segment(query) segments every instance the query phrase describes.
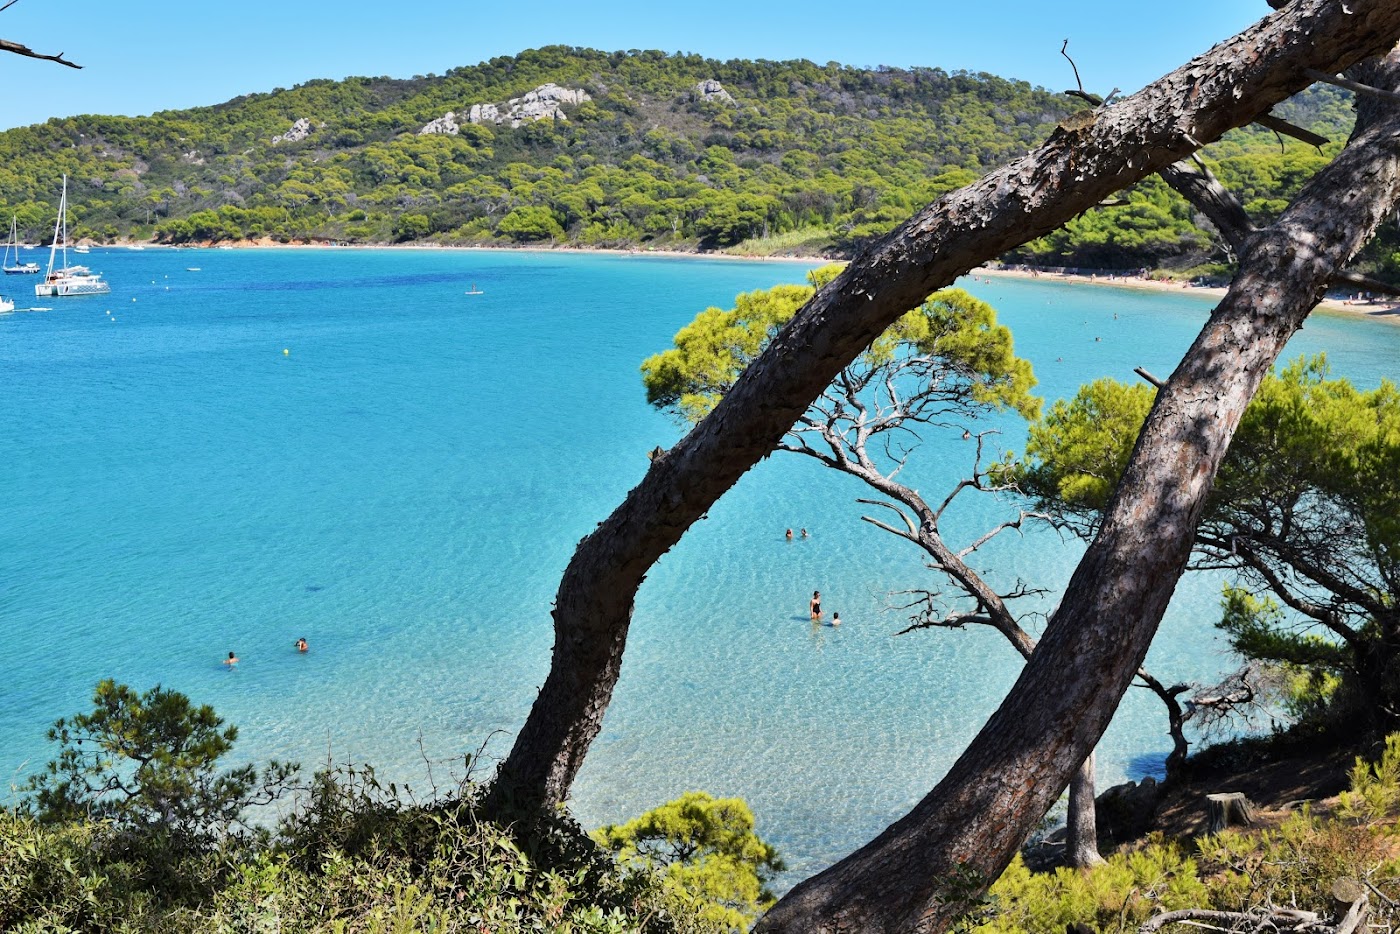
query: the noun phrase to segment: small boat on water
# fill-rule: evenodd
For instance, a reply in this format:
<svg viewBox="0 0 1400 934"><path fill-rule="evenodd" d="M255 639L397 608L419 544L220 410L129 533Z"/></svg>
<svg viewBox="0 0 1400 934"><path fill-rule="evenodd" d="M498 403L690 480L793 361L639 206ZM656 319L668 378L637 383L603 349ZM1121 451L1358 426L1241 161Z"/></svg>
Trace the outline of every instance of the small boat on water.
<svg viewBox="0 0 1400 934"><path fill-rule="evenodd" d="M80 254L85 254L90 253L90 247L87 245L81 244L74 247L74 252Z"/></svg>
<svg viewBox="0 0 1400 934"><path fill-rule="evenodd" d="M6 243L3 256L3 272L8 275L25 274L36 274L40 272L40 266L35 262L21 262L19 258L20 247L17 236L17 220L13 215L10 236ZM14 253L13 261L10 255L12 248Z"/></svg>
<svg viewBox="0 0 1400 934"><path fill-rule="evenodd" d="M111 291L109 284L102 279L100 274L92 273L86 266L69 266L67 255L66 205L66 173L63 178L63 187L47 271L43 282L35 285L35 297L67 297L107 293ZM55 269L55 258L62 244L62 265ZM86 247L77 247L74 252L87 252Z"/></svg>
<svg viewBox="0 0 1400 934"><path fill-rule="evenodd" d="M14 301L0 296L0 313L9 313L15 311L15 305Z"/></svg>
<svg viewBox="0 0 1400 934"><path fill-rule="evenodd" d="M481 295L485 293L483 291L478 289L475 283L473 283L470 289L463 294L470 295Z"/></svg>

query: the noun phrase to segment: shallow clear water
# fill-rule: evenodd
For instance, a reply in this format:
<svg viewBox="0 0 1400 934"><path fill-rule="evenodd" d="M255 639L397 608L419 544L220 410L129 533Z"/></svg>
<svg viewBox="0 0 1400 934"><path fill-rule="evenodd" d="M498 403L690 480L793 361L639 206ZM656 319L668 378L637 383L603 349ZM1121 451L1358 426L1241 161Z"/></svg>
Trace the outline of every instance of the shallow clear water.
<svg viewBox="0 0 1400 934"><path fill-rule="evenodd" d="M802 278L801 264L449 251L151 251L97 251L88 259L114 284L111 296L50 302L54 310L0 316L0 443L4 467L0 527L0 773L14 783L46 759L46 724L85 707L98 678L181 689L240 726L239 757L375 762L388 777L419 782L486 742L488 755L504 754L548 668L552 595L574 545L643 476L650 448L674 444L679 429L646 406L636 368L705 305L728 305L735 292ZM653 570L640 594L621 683L575 793L574 810L588 825L627 817L690 788L746 796L799 879L867 840L921 797L947 768L1013 679L1019 660L993 633L940 631L893 637L903 624L887 593L931 583L912 549L860 521L859 485L793 456L763 461ZM1211 307L1200 297L998 279L968 287L997 306L1053 399L1100 374L1130 379L1135 365L1166 376ZM1219 580L1185 581L1148 663L1164 679L1207 678L1230 665L1212 631ZM1288 354L1327 348L1337 370L1369 385L1392 373L1400 330L1379 322L1315 316ZM1099 751L1104 784L1157 769L1168 744L1157 701L1134 690ZM999 580L1059 587L1080 549L1041 531L997 543L985 559ZM953 436L931 438L909 470L919 487L942 490L967 467L971 447ZM968 502L952 531L969 535L997 519L1005 505ZM813 630L805 615L814 588L847 625ZM784 541L787 526L811 529L811 540ZM0 283L27 305L25 281ZM230 649L243 659L234 672L219 663ZM1006 424L1006 446L1019 445L1018 426ZM304 634L313 649L303 657L292 646Z"/></svg>

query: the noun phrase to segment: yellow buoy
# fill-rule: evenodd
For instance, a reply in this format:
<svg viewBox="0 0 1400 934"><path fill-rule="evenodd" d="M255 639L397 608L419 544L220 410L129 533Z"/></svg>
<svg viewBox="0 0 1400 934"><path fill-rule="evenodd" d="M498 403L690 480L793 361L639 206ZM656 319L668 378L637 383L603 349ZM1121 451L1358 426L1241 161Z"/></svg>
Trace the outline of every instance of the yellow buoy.
<svg viewBox="0 0 1400 934"><path fill-rule="evenodd" d="M289 349L284 348L283 351L284 356L289 354L290 353Z"/></svg>

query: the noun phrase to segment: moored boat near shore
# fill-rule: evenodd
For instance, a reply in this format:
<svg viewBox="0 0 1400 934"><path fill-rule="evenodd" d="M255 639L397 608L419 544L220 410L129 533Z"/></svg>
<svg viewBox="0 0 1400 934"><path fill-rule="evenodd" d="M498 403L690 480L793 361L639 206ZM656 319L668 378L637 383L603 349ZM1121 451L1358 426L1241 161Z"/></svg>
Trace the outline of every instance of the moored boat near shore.
<svg viewBox="0 0 1400 934"><path fill-rule="evenodd" d="M40 266L35 262L21 262L19 258L19 251L20 247L17 236L17 220L12 214L12 221L10 235L5 247L3 261L3 272L8 275L21 274L36 274L40 272ZM13 249L14 257L11 261L11 250Z"/></svg>
<svg viewBox="0 0 1400 934"><path fill-rule="evenodd" d="M96 273L84 266L69 266L67 258L67 239L66 218L67 202L66 175L64 175L62 192L48 267L44 281L35 285L35 297L68 297L109 293L111 287ZM62 265L55 269L55 260L61 244L62 252Z"/></svg>

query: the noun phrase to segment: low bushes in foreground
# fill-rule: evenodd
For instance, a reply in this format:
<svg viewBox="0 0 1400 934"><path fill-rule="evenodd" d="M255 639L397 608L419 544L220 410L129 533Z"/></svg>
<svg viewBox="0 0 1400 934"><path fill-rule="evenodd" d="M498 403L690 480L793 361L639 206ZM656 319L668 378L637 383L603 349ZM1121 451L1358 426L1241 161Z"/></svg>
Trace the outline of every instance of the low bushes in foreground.
<svg viewBox="0 0 1400 934"><path fill-rule="evenodd" d="M0 808L0 930L10 932L206 932L211 931L348 932L534 932L695 934L744 928L756 913L776 854L754 834L747 807L706 808L709 841L679 857L708 888L686 884L686 874L631 851L622 863L563 815L523 833L479 817L477 786L466 781L423 802L395 784L383 785L369 768L331 769L299 784L295 768L274 764L262 772L246 767L219 771L218 763L237 735L208 707L193 707L183 695L157 688L142 694L108 681L97 686L94 711L58 721L50 733L61 753L26 789L31 793L14 807ZM245 821L245 808L287 798L296 802L274 826ZM731 859L732 879L707 870L716 858Z"/></svg>
<svg viewBox="0 0 1400 934"><path fill-rule="evenodd" d="M1062 934L1068 926L1082 924L1105 934L1134 931L1160 912L1205 909L1253 916L1258 921L1281 909L1310 911L1335 924L1344 910L1336 905L1333 886L1341 880L1368 897L1371 924L1393 927L1400 917L1400 734L1391 735L1379 762L1372 765L1358 759L1351 775L1351 785L1332 814L1323 816L1305 806L1274 828L1252 831L1230 830L1189 843L1153 837L1135 849L1110 856L1106 864L1086 872L1062 868L1051 873L1033 874L1017 859L996 882L984 902L959 925L962 934L998 934L1014 932ZM1277 927L1257 922L1248 928L1273 931Z"/></svg>

